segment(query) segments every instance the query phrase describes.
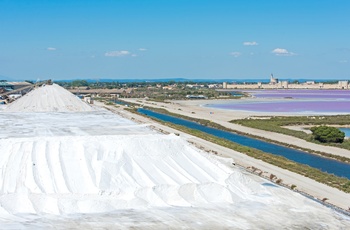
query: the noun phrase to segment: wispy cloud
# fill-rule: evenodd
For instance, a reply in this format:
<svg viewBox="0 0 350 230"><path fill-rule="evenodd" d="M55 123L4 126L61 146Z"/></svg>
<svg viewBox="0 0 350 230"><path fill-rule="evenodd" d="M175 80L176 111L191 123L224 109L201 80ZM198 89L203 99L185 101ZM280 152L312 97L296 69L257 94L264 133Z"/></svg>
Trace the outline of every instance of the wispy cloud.
<svg viewBox="0 0 350 230"><path fill-rule="evenodd" d="M131 55L132 54L128 51L123 50L121 51L109 51L105 53L105 56L108 57L119 57Z"/></svg>
<svg viewBox="0 0 350 230"><path fill-rule="evenodd" d="M243 45L246 46L256 46L259 44L257 42L253 41L252 42L246 41L248 42L243 42Z"/></svg>
<svg viewBox="0 0 350 230"><path fill-rule="evenodd" d="M56 51L57 49L53 47L48 47L47 50L50 51Z"/></svg>
<svg viewBox="0 0 350 230"><path fill-rule="evenodd" d="M346 60L343 60L339 61L339 63L348 63L348 61Z"/></svg>
<svg viewBox="0 0 350 230"><path fill-rule="evenodd" d="M236 58L242 55L240 54L242 53L238 52L234 51L236 52L231 52L230 55L236 57Z"/></svg>
<svg viewBox="0 0 350 230"><path fill-rule="evenodd" d="M145 48L139 48L139 51L147 51L147 49Z"/></svg>
<svg viewBox="0 0 350 230"><path fill-rule="evenodd" d="M286 49L282 48L277 48L271 51L271 52L276 55L279 56L291 56L296 55L295 53L291 52Z"/></svg>

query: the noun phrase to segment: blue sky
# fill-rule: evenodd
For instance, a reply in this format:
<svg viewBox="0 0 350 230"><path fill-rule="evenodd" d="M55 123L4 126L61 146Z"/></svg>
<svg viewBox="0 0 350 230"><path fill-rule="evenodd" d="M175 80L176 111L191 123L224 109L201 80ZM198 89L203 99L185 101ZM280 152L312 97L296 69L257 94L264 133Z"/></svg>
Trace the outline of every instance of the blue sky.
<svg viewBox="0 0 350 230"><path fill-rule="evenodd" d="M95 0L69 0L0 0L0 75L16 79L70 79L85 78L92 79L111 78L115 79L140 78L247 79L268 78L271 72L280 79L292 78L325 79L350 79L350 1L346 0L218 0Z"/></svg>

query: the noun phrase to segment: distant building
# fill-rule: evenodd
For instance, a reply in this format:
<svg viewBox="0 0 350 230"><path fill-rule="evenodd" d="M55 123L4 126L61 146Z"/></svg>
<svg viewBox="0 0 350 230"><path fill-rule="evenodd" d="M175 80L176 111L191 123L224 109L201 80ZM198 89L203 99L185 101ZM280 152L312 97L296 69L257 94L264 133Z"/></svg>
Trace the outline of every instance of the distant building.
<svg viewBox="0 0 350 230"><path fill-rule="evenodd" d="M220 84L208 84L208 88L219 88L220 86Z"/></svg>
<svg viewBox="0 0 350 230"><path fill-rule="evenodd" d="M341 89L348 89L349 87L348 81L344 80L345 81L338 81L338 88Z"/></svg>
<svg viewBox="0 0 350 230"><path fill-rule="evenodd" d="M288 81L280 81L282 82L278 82L279 88L287 89L289 85Z"/></svg>
<svg viewBox="0 0 350 230"><path fill-rule="evenodd" d="M278 79L273 77L273 74L271 74L270 77L270 84L274 84L273 85L278 83Z"/></svg>
<svg viewBox="0 0 350 230"><path fill-rule="evenodd" d="M187 95L186 98L191 99L207 99L207 97L203 95Z"/></svg>
<svg viewBox="0 0 350 230"><path fill-rule="evenodd" d="M6 81L2 80L0 82L0 87L3 91L7 92L5 91L10 91L14 90L14 85L13 85Z"/></svg>
<svg viewBox="0 0 350 230"><path fill-rule="evenodd" d="M173 86L163 86L162 89L169 90L173 90Z"/></svg>
<svg viewBox="0 0 350 230"><path fill-rule="evenodd" d="M31 86L34 84L24 81L22 82L7 82L12 85L14 90L20 89L24 87Z"/></svg>
<svg viewBox="0 0 350 230"><path fill-rule="evenodd" d="M204 87L203 83L202 85L194 84L187 84L186 87L189 88L193 88L197 89L200 88L204 88Z"/></svg>

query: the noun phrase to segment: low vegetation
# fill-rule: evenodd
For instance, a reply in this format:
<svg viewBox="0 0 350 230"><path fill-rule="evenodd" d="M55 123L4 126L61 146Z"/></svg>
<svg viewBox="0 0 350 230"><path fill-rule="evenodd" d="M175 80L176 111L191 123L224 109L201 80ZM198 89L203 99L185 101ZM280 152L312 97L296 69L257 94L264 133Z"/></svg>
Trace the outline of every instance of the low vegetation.
<svg viewBox="0 0 350 230"><path fill-rule="evenodd" d="M176 82L172 80L161 82L138 81L132 82L104 81L78 80L73 81L57 81L55 83L69 90L78 88L87 89L130 89L130 93L118 95L122 98L147 98L151 101L162 102L166 102L169 100L186 100L188 95L198 96L200 95L208 99L225 99L229 98L233 99L237 99L245 96L247 94L239 94L228 91L216 90L222 88L222 84L214 80L211 82L203 82L183 81Z"/></svg>
<svg viewBox="0 0 350 230"><path fill-rule="evenodd" d="M230 122L253 128L279 133L296 137L311 142L319 144L324 144L346 149L350 149L350 140L345 139L341 142L322 142L314 137L312 134L308 134L302 131L298 131L285 128L285 126L320 126L324 125L331 126L339 126L350 125L350 115L338 115L334 116L293 116L287 117L283 116L267 117L257 117L253 119L249 118L237 120L233 120Z"/></svg>

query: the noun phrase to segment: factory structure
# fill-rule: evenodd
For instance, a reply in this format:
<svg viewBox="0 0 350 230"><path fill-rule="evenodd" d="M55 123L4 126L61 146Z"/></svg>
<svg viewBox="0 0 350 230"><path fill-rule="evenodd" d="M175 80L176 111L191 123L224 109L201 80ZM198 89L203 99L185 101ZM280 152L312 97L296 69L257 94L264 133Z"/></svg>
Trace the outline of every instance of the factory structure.
<svg viewBox="0 0 350 230"><path fill-rule="evenodd" d="M34 85L28 82L9 82L5 80L0 80L0 104L5 104L10 102L22 96L30 91L34 86Z"/></svg>
<svg viewBox="0 0 350 230"><path fill-rule="evenodd" d="M290 83L289 81L285 80L281 81L277 78L275 78L272 73L270 76L270 81L267 83L258 82L256 83L234 83L230 84L226 82L223 82L223 89L343 89L345 90L350 89L348 80L342 80L337 83L325 83L321 82L317 83L314 81L308 81L301 83Z"/></svg>

